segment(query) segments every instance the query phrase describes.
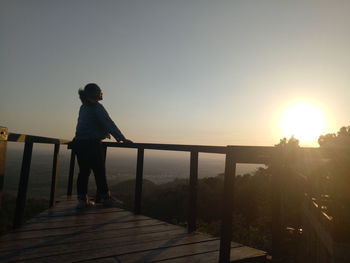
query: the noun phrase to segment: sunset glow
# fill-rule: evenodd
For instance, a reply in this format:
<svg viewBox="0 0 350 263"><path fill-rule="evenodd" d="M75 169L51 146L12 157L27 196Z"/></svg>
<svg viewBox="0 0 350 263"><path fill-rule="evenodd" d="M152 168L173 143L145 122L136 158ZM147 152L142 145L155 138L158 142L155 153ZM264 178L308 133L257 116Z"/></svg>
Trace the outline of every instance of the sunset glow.
<svg viewBox="0 0 350 263"><path fill-rule="evenodd" d="M296 138L302 143L311 144L315 144L319 136L325 132L325 118L321 110L315 106L311 104L305 103L299 103L291 106L284 111L281 118L281 129L284 137L288 138L292 136Z"/></svg>

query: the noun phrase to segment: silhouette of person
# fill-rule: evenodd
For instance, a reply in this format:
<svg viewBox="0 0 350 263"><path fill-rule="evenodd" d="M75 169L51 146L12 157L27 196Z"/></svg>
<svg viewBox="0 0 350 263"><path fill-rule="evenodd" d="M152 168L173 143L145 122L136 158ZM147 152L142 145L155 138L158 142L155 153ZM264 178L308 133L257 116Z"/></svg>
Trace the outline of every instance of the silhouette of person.
<svg viewBox="0 0 350 263"><path fill-rule="evenodd" d="M106 138L110 138L110 134L115 138L117 142L128 143L133 143L127 139L122 133L110 117L108 113L99 101L103 99L103 95L102 91L98 85L94 83L89 83L83 89L79 89L78 93L82 104L80 108L79 113L75 136L72 142L72 148L75 150L79 167L79 172L77 180L77 188L78 202L77 209L82 209L96 204L87 197L89 176L92 170L94 174L97 189L95 201L103 203L106 206L121 206L122 202L112 197L109 190L106 177L105 158L105 149L102 144L102 140Z"/></svg>

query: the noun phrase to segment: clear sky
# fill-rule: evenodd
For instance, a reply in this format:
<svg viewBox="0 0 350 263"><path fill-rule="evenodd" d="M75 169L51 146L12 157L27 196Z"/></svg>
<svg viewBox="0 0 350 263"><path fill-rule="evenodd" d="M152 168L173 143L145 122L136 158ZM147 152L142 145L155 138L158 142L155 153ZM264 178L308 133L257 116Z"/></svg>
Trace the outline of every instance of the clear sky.
<svg viewBox="0 0 350 263"><path fill-rule="evenodd" d="M336 132L340 127L349 125L350 100L350 1L296 0L216 1L196 0L91 1L87 0L31 1L1 0L0 15L0 125L9 127L9 131L70 139L74 136L76 121L80 103L76 91L89 82L96 82L105 91L102 103L125 135L136 142L170 143L216 145L275 145L284 135L280 127L281 117L284 111L295 102L311 103L320 109L325 119L325 132Z"/></svg>

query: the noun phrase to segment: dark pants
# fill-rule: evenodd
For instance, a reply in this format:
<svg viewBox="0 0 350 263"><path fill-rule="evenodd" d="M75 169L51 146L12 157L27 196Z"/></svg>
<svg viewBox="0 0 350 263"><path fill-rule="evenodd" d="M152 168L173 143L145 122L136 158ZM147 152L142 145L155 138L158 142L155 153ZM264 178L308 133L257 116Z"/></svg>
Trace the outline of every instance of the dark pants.
<svg viewBox="0 0 350 263"><path fill-rule="evenodd" d="M93 171L97 188L97 195L102 196L108 195L109 191L106 178L105 157L105 149L103 146L101 141L97 140L75 140L74 143L74 149L76 153L79 166L79 174L77 180L77 191L78 199L83 200L87 198L89 177L91 170Z"/></svg>

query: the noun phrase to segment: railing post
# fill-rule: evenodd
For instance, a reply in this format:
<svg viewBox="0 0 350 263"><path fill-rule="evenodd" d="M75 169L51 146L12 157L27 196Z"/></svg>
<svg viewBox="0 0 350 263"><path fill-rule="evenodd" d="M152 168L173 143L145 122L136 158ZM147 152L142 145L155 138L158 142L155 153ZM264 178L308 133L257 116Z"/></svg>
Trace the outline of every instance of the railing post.
<svg viewBox="0 0 350 263"><path fill-rule="evenodd" d="M220 250L219 263L226 263L230 262L230 255L232 235L232 229L233 197L235 177L236 168L236 164L234 154L228 146L228 150L226 154L225 166L224 185L224 190L222 206L222 218L221 231L220 246Z"/></svg>
<svg viewBox="0 0 350 263"><path fill-rule="evenodd" d="M106 163L107 155L107 148L108 148L106 144L103 144L102 146L103 152L103 156L105 164Z"/></svg>
<svg viewBox="0 0 350 263"><path fill-rule="evenodd" d="M8 130L4 127L0 127L0 208L2 207L3 191L4 182L5 170L6 159L7 145Z"/></svg>
<svg viewBox="0 0 350 263"><path fill-rule="evenodd" d="M331 191L332 205L331 209L333 217L332 232L332 237L334 242L338 248L336 252L339 256L343 258L343 262L349 262L349 253L346 254L345 250L340 249L341 244L350 244L350 195L349 188L350 180L349 176L350 172L350 164L349 150L345 149L336 149L338 150L333 150L331 159L330 164L333 168L333 173L331 177L332 182Z"/></svg>
<svg viewBox="0 0 350 263"><path fill-rule="evenodd" d="M106 168L107 154L107 150L108 148L106 144L104 143L102 143L101 152L102 150L103 161ZM95 197L99 196L99 193L97 192L97 188L96 191Z"/></svg>
<svg viewBox="0 0 350 263"><path fill-rule="evenodd" d="M282 262L283 254L282 256L283 236L283 222L282 218L283 200L282 192L284 188L284 174L288 172L285 164L286 160L286 154L285 149L277 149L274 157L275 161L272 165L271 174L272 204L272 262ZM278 162L275 160L279 160Z"/></svg>
<svg viewBox="0 0 350 263"><path fill-rule="evenodd" d="M33 145L33 142L27 141L24 148L22 164L20 178L16 203L15 217L14 218L13 228L19 228L21 225L25 207L27 192L29 177L31 161Z"/></svg>
<svg viewBox="0 0 350 263"><path fill-rule="evenodd" d="M138 148L137 161L136 181L135 184L135 192L134 209L134 213L136 214L140 214L141 212L141 205L142 193L143 173L144 153L144 149L142 148Z"/></svg>
<svg viewBox="0 0 350 263"><path fill-rule="evenodd" d="M189 200L188 221L188 232L190 233L194 231L196 231L196 227L197 207L197 196L198 174L198 151L191 151L190 162L190 172L189 193Z"/></svg>
<svg viewBox="0 0 350 263"><path fill-rule="evenodd" d="M50 208L53 207L55 204L55 197L56 187L58 168L58 162L59 154L60 144L55 144L54 147L54 151L52 169L52 177L51 182L50 201L49 206Z"/></svg>
<svg viewBox="0 0 350 263"><path fill-rule="evenodd" d="M70 159L69 174L68 181L67 194L67 198L70 199L72 195L73 183L74 172L75 166L75 160L76 154L75 156L75 152L72 148L71 153Z"/></svg>

